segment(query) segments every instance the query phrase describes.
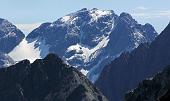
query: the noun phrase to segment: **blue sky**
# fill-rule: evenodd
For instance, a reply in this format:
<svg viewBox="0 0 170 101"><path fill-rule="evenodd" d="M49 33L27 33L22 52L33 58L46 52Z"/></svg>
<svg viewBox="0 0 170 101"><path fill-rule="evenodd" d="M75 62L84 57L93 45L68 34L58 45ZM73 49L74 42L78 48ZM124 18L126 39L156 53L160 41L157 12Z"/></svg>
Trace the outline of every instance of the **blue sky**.
<svg viewBox="0 0 170 101"><path fill-rule="evenodd" d="M118 0L0 0L0 5L1 3L0 10L0 17L3 18L7 19L18 26L22 29L27 33L37 26L41 23L46 22L52 22L65 15L74 12L83 8L89 8L87 9L96 8L110 10L114 10L116 14L120 14L122 12L127 12L131 14L138 22L142 24L147 23L147 22L152 24L158 32L161 32L166 26L169 23L170 19L170 8L169 3L170 5L170 0Z"/></svg>

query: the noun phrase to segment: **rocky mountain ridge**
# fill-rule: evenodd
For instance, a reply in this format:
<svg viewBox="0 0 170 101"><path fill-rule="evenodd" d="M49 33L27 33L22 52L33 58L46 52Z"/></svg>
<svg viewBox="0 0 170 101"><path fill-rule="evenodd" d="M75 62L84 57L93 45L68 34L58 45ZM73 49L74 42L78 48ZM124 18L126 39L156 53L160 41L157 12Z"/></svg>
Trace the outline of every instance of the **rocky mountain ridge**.
<svg viewBox="0 0 170 101"><path fill-rule="evenodd" d="M96 87L94 87L92 83L82 74L77 70L74 68L67 65L59 58L55 55L53 54L49 54L46 58L37 60L31 64L28 60L24 60L12 66L5 68L0 68L0 100L5 101L108 101Z"/></svg>
<svg viewBox="0 0 170 101"><path fill-rule="evenodd" d="M147 42L152 42L158 34L155 30L152 25L148 24L142 25L137 23L136 19L133 19L131 15L127 13L123 13L119 16L111 10L100 10L96 8L90 10L85 8L74 13L69 14L63 17L52 23L44 23L30 33L27 37L27 41L31 43L35 42L35 48L39 48L41 57L45 57L46 54L50 53L54 53L59 55L64 60L69 64L84 72L85 76L86 74L90 80L94 82L98 77L104 66L117 57L124 51L131 51L136 48L137 48L139 44Z"/></svg>
<svg viewBox="0 0 170 101"><path fill-rule="evenodd" d="M17 27L7 20L5 19L0 18L0 67L4 67L8 66L12 64L14 64L14 62L8 54L10 52L22 41L25 36L22 31L20 31Z"/></svg>
<svg viewBox="0 0 170 101"><path fill-rule="evenodd" d="M170 55L170 51L169 53L170 47L170 23L155 40L150 44L143 44L141 45L130 53L124 53L119 57L106 66L101 74L101 75L96 83L96 84L103 92L108 98L110 100L122 101L123 99L124 93L131 89L132 89L137 86L139 82L146 78L148 78L152 76L163 69L163 67L164 67L170 64L170 59L169 61Z"/></svg>

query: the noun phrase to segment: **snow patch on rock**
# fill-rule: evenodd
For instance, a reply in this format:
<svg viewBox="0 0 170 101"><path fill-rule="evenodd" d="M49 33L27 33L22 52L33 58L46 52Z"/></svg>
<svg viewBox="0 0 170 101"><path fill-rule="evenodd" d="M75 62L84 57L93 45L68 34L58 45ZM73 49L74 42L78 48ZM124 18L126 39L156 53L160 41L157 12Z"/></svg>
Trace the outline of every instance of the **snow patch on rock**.
<svg viewBox="0 0 170 101"><path fill-rule="evenodd" d="M62 23L63 22L67 22L70 18L71 20L71 16L65 16L61 18Z"/></svg>
<svg viewBox="0 0 170 101"><path fill-rule="evenodd" d="M90 14L92 18L92 21L95 21L99 18L103 16L110 15L112 14L111 11L105 10L92 9L91 11L90 9Z"/></svg>
<svg viewBox="0 0 170 101"><path fill-rule="evenodd" d="M11 37L15 37L16 35L16 33L14 32L10 32L4 36L4 38Z"/></svg>
<svg viewBox="0 0 170 101"><path fill-rule="evenodd" d="M88 70L84 70L83 67L80 71L82 74L86 76L87 75L89 71Z"/></svg>
<svg viewBox="0 0 170 101"><path fill-rule="evenodd" d="M145 38L141 32L136 32L132 33L134 35L132 35L134 38L135 44L134 42L135 46L134 48L137 48L138 47L140 43L145 42L147 42L146 38Z"/></svg>
<svg viewBox="0 0 170 101"><path fill-rule="evenodd" d="M89 61L97 56L98 49L99 50L105 47L106 47L109 41L109 37L106 37L102 36L104 37L103 40L98 43L98 45L93 48L90 48L81 44L71 45L73 46L68 47L67 52L75 51L77 53L75 54L69 58L65 59L68 60L70 60L76 57L82 57L80 58L84 60L84 63L90 62Z"/></svg>

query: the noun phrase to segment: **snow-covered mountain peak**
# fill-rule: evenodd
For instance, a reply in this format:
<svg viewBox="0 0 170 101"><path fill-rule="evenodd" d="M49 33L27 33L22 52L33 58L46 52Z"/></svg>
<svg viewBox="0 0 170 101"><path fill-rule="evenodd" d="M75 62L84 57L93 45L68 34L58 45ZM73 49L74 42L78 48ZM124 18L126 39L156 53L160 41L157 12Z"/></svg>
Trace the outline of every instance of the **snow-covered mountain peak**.
<svg viewBox="0 0 170 101"><path fill-rule="evenodd" d="M96 21L100 18L105 18L111 16L118 16L111 10L100 10L96 8L90 9L90 10L86 8L84 8L78 11L67 15L63 17L62 17L56 21L52 23L54 24L50 25L52 26L56 25L61 26L66 26L70 24L76 24L74 23L79 22L79 25L81 20L86 21L90 23L94 22L92 21Z"/></svg>
<svg viewBox="0 0 170 101"><path fill-rule="evenodd" d="M111 10L103 10L95 8L92 9L88 11L91 11L89 12L100 16L109 15L114 12Z"/></svg>
<svg viewBox="0 0 170 101"><path fill-rule="evenodd" d="M95 21L104 16L108 16L112 15L113 12L109 10L100 10L95 8L91 10L90 9L90 13L89 11L91 18L92 16L93 21Z"/></svg>
<svg viewBox="0 0 170 101"><path fill-rule="evenodd" d="M0 22L0 31L7 32L13 31L13 30L17 29L16 26L15 26L7 20L3 19L1 19Z"/></svg>
<svg viewBox="0 0 170 101"><path fill-rule="evenodd" d="M64 59L69 64L76 67L80 70L90 71L88 75L90 79L95 78L99 75L104 66L105 65L125 51L130 51L139 46L139 44L153 41L157 35L156 31L150 27L144 26L138 23L133 19L131 15L127 13L123 13L119 16L115 14L113 10L102 10L94 8L95 9L87 9L85 8L75 12L67 15L63 17L52 23L45 23L31 32L26 39L37 43L44 43L40 41L44 40L45 45L49 46L49 53L55 53ZM35 47L40 47L40 44L38 45L36 44ZM42 53L44 52L39 52ZM94 76L96 77L91 77Z"/></svg>

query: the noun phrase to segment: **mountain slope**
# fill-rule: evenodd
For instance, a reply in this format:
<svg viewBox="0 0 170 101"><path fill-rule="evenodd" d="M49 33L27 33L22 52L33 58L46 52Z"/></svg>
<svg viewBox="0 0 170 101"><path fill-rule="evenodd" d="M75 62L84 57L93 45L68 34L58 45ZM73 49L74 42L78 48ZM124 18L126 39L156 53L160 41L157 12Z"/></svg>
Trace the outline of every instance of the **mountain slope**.
<svg viewBox="0 0 170 101"><path fill-rule="evenodd" d="M69 64L76 67L81 71L85 71L85 73L91 81L95 81L105 65L120 55L124 51L130 51L137 47L140 43L149 42L153 41L157 35L157 33L153 27L149 24L142 25L137 23L129 14L123 13L119 16L115 14L112 10L100 10L95 8L90 10L85 8L74 13L69 14L63 17L52 23L45 23L31 32L27 37L27 41L31 43L35 41L35 48L39 48L41 57L45 57L45 55L49 53L53 53L57 54L62 58Z"/></svg>
<svg viewBox="0 0 170 101"><path fill-rule="evenodd" d="M15 63L13 59L11 57L4 53L0 52L0 68L5 67L6 67Z"/></svg>
<svg viewBox="0 0 170 101"><path fill-rule="evenodd" d="M17 27L8 21L4 19L0 18L0 67L5 67L11 65L9 64L14 64L14 62L11 58L11 57L7 55L10 52L20 43L25 36L24 35L18 28L17 30Z"/></svg>
<svg viewBox="0 0 170 101"><path fill-rule="evenodd" d="M157 100L164 101L170 101L167 99L170 99L170 66L167 66L166 69L156 75L152 78L145 80L140 83L137 88L136 88L130 92L126 94L126 98L125 96L126 101L159 101Z"/></svg>
<svg viewBox="0 0 170 101"><path fill-rule="evenodd" d="M107 100L100 92L100 91L89 82L84 75L74 68L64 64L62 60L56 56L52 54L49 54L46 58L37 60L33 63L32 64L27 60L22 61L14 65L7 68L1 68L0 71L0 100L5 101L107 101Z"/></svg>
<svg viewBox="0 0 170 101"><path fill-rule="evenodd" d="M8 21L4 19L1 19L0 17L0 51L4 53L8 53L21 42L24 37L25 37L23 33L18 29L17 28L17 27Z"/></svg>
<svg viewBox="0 0 170 101"><path fill-rule="evenodd" d="M118 58L113 61L107 66L105 68L101 74L101 75L96 84L111 101L113 100L120 101L124 98L123 97L124 93L133 88L142 80L145 78L149 77L161 70L170 63L170 59L169 61L170 55L170 51L169 53L170 47L170 23L165 29L150 45L148 44L143 44L141 45L136 49L130 53L125 53L123 54Z"/></svg>

